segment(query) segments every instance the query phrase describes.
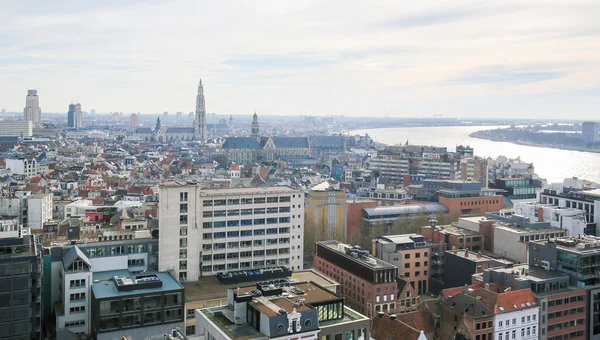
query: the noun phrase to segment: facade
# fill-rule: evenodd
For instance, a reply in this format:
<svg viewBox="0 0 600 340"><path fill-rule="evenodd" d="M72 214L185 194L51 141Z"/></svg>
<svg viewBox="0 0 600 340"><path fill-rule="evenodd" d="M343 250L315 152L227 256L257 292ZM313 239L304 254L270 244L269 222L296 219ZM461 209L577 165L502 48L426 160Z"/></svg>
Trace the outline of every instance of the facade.
<svg viewBox="0 0 600 340"><path fill-rule="evenodd" d="M562 208L575 208L585 211L586 229L586 234L591 235L600 235L600 215L596 216L596 212L600 212L600 184L592 183L576 178L569 178L560 183L555 183L543 188L539 195L538 203L553 205Z"/></svg>
<svg viewBox="0 0 600 340"><path fill-rule="evenodd" d="M373 252L376 257L398 268L398 277L408 282L417 294L427 294L429 291L429 273L430 247L423 236L418 234L405 234L401 235L381 236L373 240Z"/></svg>
<svg viewBox="0 0 600 340"><path fill-rule="evenodd" d="M317 340L354 339L370 339L370 322L368 318L345 306L344 298L313 282L300 282L294 283L285 280L274 283L265 282L250 286L229 289L227 293L227 305L223 306L196 310L196 335L204 339L226 340L239 339L251 340L266 339L290 340L295 339Z"/></svg>
<svg viewBox="0 0 600 340"><path fill-rule="evenodd" d="M444 243L444 249L465 249L476 253L483 250L484 242L484 238L481 233L451 225L435 225L433 226L425 226L421 227L420 234L424 236L427 241L435 243Z"/></svg>
<svg viewBox="0 0 600 340"><path fill-rule="evenodd" d="M27 200L28 222L28 226L33 229L42 229L44 224L52 220L53 202L53 195L49 193L47 194L31 194Z"/></svg>
<svg viewBox="0 0 600 340"><path fill-rule="evenodd" d="M130 126L133 127L138 127L139 125L139 114L132 113L130 117Z"/></svg>
<svg viewBox="0 0 600 340"><path fill-rule="evenodd" d="M478 339L482 340L531 339L539 339L539 315L540 307L537 303L531 289L511 290L499 293L478 287L469 289L465 287L464 291L454 295L443 302L440 332L440 339Z"/></svg>
<svg viewBox="0 0 600 340"><path fill-rule="evenodd" d="M220 272L251 269L260 269L282 265L294 270L303 269L304 225L303 213L304 209L304 196L302 191L283 186L254 188L203 189L196 183L167 182L161 185L159 191L159 243L161 251L159 262L159 271L173 270L180 281L197 281L202 276L213 276Z"/></svg>
<svg viewBox="0 0 600 340"><path fill-rule="evenodd" d="M495 254L516 261L523 263L527 263L529 258L529 242L534 241L567 236L568 231L564 229L554 228L544 228L534 229L518 227L500 222L494 222L493 247L491 251Z"/></svg>
<svg viewBox="0 0 600 340"><path fill-rule="evenodd" d="M69 105L68 118L68 122L67 126L70 128L78 129L83 127L83 115L80 103L73 104L73 103Z"/></svg>
<svg viewBox="0 0 600 340"><path fill-rule="evenodd" d="M34 175L38 173L37 162L35 158L18 157L16 158L5 158L6 169L11 169L12 173L29 177Z"/></svg>
<svg viewBox="0 0 600 340"><path fill-rule="evenodd" d="M445 288L460 287L471 283L472 279L470 278L475 274L482 273L489 268L506 264L504 261L494 259L479 252L472 252L465 249L459 250L449 250L444 253L444 267L453 269L444 272L443 282Z"/></svg>
<svg viewBox="0 0 600 340"><path fill-rule="evenodd" d="M363 213L363 208L374 208L378 206L378 202L373 200L367 199L362 199L358 200L354 200L352 201L346 200L347 215L346 216L346 232L347 238L343 241L352 244L358 244L360 240L361 236L360 232L362 223Z"/></svg>
<svg viewBox="0 0 600 340"><path fill-rule="evenodd" d="M569 286L586 289L586 305L588 309L586 319L587 331L587 339L600 339L600 321L598 317L600 310L600 238L593 236L572 236L568 237L533 241L529 243L529 264L561 272L569 275ZM556 301L552 306L557 306Z"/></svg>
<svg viewBox="0 0 600 340"><path fill-rule="evenodd" d="M101 340L119 339L123 337L131 339L163 339L163 334L172 334L171 331L176 328L183 329L185 320L184 311L185 291L179 282L168 273L162 272L123 276L122 271L109 271L95 274L91 290L91 314L92 332L94 339Z"/></svg>
<svg viewBox="0 0 600 340"><path fill-rule="evenodd" d="M486 187L488 182L487 175L488 175L487 168L487 160L483 158L479 157L472 157L461 158L460 163L460 176L459 180L467 182L478 182L484 184Z"/></svg>
<svg viewBox="0 0 600 340"><path fill-rule="evenodd" d="M596 143L600 141L600 123L591 121L587 121L582 123L582 136L585 143Z"/></svg>
<svg viewBox="0 0 600 340"><path fill-rule="evenodd" d="M512 211L515 217L524 217L529 224L546 223L551 227L563 229L567 230L567 236L588 235L594 235L595 228L588 230L586 221L585 210L573 208L563 208L548 204L542 204L535 202L514 202Z"/></svg>
<svg viewBox="0 0 600 340"><path fill-rule="evenodd" d="M533 185L531 180L526 178L520 177L522 178L504 178L496 179L495 183L494 188L504 190L503 196L507 197L507 198L512 200L533 199L537 198L537 193L540 187Z"/></svg>
<svg viewBox="0 0 600 340"><path fill-rule="evenodd" d="M198 85L198 89L196 101L196 106L194 124L194 133L195 139L200 141L205 142L207 138L207 128L205 100L202 81L201 78Z"/></svg>
<svg viewBox="0 0 600 340"><path fill-rule="evenodd" d="M443 204L437 203L413 203L413 204L386 206L380 206L369 208L363 208L362 227L363 228L371 227L381 225L392 225L398 221L408 220L420 217L423 218L429 218L433 214L447 214L448 210Z"/></svg>
<svg viewBox="0 0 600 340"><path fill-rule="evenodd" d="M397 202L402 203L411 198L408 195L406 190L402 189L366 188L359 188L356 192L356 197L364 199L370 199L378 201L389 202Z"/></svg>
<svg viewBox="0 0 600 340"><path fill-rule="evenodd" d="M304 158L309 157L310 153L309 141L307 137L228 137L222 145L222 151L229 162L244 165L252 165L256 163L271 162L281 158L290 157Z"/></svg>
<svg viewBox="0 0 600 340"><path fill-rule="evenodd" d="M28 93L26 97L26 105L24 109L24 120L32 122L34 127L39 127L41 124L41 109L39 105L39 98L36 90L28 90Z"/></svg>
<svg viewBox="0 0 600 340"><path fill-rule="evenodd" d="M313 135L309 137L311 152L321 155L324 154L343 154L346 148L346 137L342 135Z"/></svg>
<svg viewBox="0 0 600 340"><path fill-rule="evenodd" d="M569 287L569 276L557 271L525 264L511 266L490 268L482 273L473 276L473 283L488 287L492 291L501 292L507 289L517 290L526 289L531 289L536 299L536 303L540 306L539 339L543 340L550 339L585 339L586 328L585 324L586 310L586 304L585 300L586 290L582 288Z"/></svg>
<svg viewBox="0 0 600 340"><path fill-rule="evenodd" d="M51 278L51 297L52 309L56 317L55 324L57 331L63 331L76 334L88 335L92 333L92 324L91 289L94 280L98 279L97 275L104 273L118 271L121 276L158 270L158 241L154 239L128 239L117 241L115 236L115 241L99 241L61 247L55 247L51 249ZM120 235L133 237L133 233Z"/></svg>
<svg viewBox="0 0 600 340"><path fill-rule="evenodd" d="M378 170L381 178L389 179L390 181L397 182L402 182L404 177L403 176L410 173L410 160L404 158L398 155L389 155L383 154L378 156L370 158L370 168L373 170Z"/></svg>
<svg viewBox="0 0 600 340"><path fill-rule="evenodd" d="M39 340L44 339L43 335L42 304L42 291L43 275L42 248L41 244L35 236L31 235L17 224L9 226L3 224L0 228L0 339L13 340Z"/></svg>
<svg viewBox="0 0 600 340"><path fill-rule="evenodd" d="M25 120L0 120L0 136L4 136L31 137L33 132L33 122Z"/></svg>
<svg viewBox="0 0 600 340"><path fill-rule="evenodd" d="M320 241L316 243L315 269L336 281L340 283L337 291L345 298L346 304L369 317L374 317L379 311L394 313L396 309L398 288L396 280L398 276L398 269L393 265L369 255L369 251L334 241Z"/></svg>
<svg viewBox="0 0 600 340"><path fill-rule="evenodd" d="M348 210L345 191L334 189L326 182L312 188L305 196L304 222L306 230L304 235L314 235L313 241L330 240L347 240L347 210Z"/></svg>

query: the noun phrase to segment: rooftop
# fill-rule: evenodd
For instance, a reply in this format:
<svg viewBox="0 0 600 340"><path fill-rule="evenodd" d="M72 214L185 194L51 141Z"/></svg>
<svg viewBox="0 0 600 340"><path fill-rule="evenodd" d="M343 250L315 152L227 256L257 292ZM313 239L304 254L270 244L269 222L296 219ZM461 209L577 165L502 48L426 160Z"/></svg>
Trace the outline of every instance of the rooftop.
<svg viewBox="0 0 600 340"><path fill-rule="evenodd" d="M368 250L360 249L360 247L347 245L334 240L330 240L328 241L318 241L317 244L327 248L340 254L345 257L350 259L363 266L366 266L375 269L392 269L396 267L375 257L371 256ZM356 256L353 255L355 252Z"/></svg>
<svg viewBox="0 0 600 340"><path fill-rule="evenodd" d="M201 189L200 194L202 196L224 195L245 194L268 193L288 193L297 192L298 190L288 186L273 186L269 187L247 187L229 188L207 189ZM187 182L179 181L171 181L160 184L160 187L195 187L200 186L200 182L191 181Z"/></svg>
<svg viewBox="0 0 600 340"><path fill-rule="evenodd" d="M445 253L450 253L457 256L476 262L482 262L495 261L496 259L487 256L480 253L476 253L471 251L465 250L449 250Z"/></svg>
<svg viewBox="0 0 600 340"><path fill-rule="evenodd" d="M126 290L119 290L117 285L113 280L114 277L129 277L132 275L126 270L118 270L114 271L97 272L93 274L93 280L92 291L95 297L99 299L122 296L136 295L178 290L183 288L179 282L168 273L164 272L153 273L162 283L162 287L155 287Z"/></svg>
<svg viewBox="0 0 600 340"><path fill-rule="evenodd" d="M544 270L543 268L535 266L531 266L527 264L515 264L514 266L508 267L498 267L487 269L495 272L499 272L507 274L511 274L518 273L517 280L525 281L526 280L538 283L543 282L550 279L563 278L568 278L568 275L557 271L551 270Z"/></svg>
<svg viewBox="0 0 600 340"><path fill-rule="evenodd" d="M372 208L363 208L364 212L369 216L403 215L406 215L422 213L426 213L447 212L448 208L444 205L440 203L424 203L420 204L412 204L389 206L380 206Z"/></svg>
<svg viewBox="0 0 600 340"><path fill-rule="evenodd" d="M557 249L559 249L571 252L582 254L596 254L600 253L600 237L588 235L582 236L569 236L531 241L536 243L543 244L550 244L555 245Z"/></svg>

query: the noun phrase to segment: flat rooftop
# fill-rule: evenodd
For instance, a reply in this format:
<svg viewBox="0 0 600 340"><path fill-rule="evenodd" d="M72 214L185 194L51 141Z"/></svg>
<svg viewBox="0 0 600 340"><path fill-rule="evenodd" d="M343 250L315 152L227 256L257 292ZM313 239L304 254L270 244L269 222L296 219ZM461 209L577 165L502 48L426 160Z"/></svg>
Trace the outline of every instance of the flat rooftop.
<svg viewBox="0 0 600 340"><path fill-rule="evenodd" d="M423 226L423 228L431 228L429 229L438 228L440 232L441 233L446 234L450 234L460 236L471 236L482 235L478 232L472 231L473 230L466 229L451 225L439 225L435 227L427 226Z"/></svg>
<svg viewBox="0 0 600 340"><path fill-rule="evenodd" d="M557 271L551 270L547 271L540 267L535 266L531 266L527 264L516 264L511 267L497 267L489 269L495 272L500 272L508 274L512 274L514 272L518 272L519 276L515 278L518 280L528 280L534 282L543 282L550 279L564 278L568 278L568 275ZM524 272L526 274L520 274Z"/></svg>
<svg viewBox="0 0 600 340"><path fill-rule="evenodd" d="M267 280L252 281L225 285L220 282L216 276L211 276L207 277L203 277L201 281L191 282L187 282L182 284L186 291L186 302L193 302L226 298L228 289L234 289L243 286L251 286L255 287L257 283L266 281ZM312 269L307 270L297 271L292 272L292 276L288 280L293 283L296 282L313 282L326 288L340 285L337 282L327 277Z"/></svg>
<svg viewBox="0 0 600 340"><path fill-rule="evenodd" d="M139 289L128 291L119 291L112 278L116 276L131 276L128 270L116 270L114 271L109 271L94 273L93 276L93 281L101 281L92 284L92 291L95 297L99 299L106 298L124 296L165 292L183 289L183 286L174 278L170 274L163 272L152 273L156 275L162 282L162 287ZM152 274L150 273L144 273L147 274Z"/></svg>
<svg viewBox="0 0 600 340"><path fill-rule="evenodd" d="M496 259L487 256L476 252L468 251L464 250L460 250L456 249L458 250L447 250L446 253L451 253L454 255L470 260L474 262L482 262L495 261Z"/></svg>
<svg viewBox="0 0 600 340"><path fill-rule="evenodd" d="M548 240L544 239L532 241L533 242L541 244L551 244L555 245L557 249L559 249L567 251L584 255L596 255L600 254L600 237L593 236L589 235L583 236L566 236Z"/></svg>
<svg viewBox="0 0 600 340"><path fill-rule="evenodd" d="M204 189L202 188L199 193L201 196L224 195L244 194L267 193L294 193L300 191L288 186L271 186L269 187L256 187L234 188L222 188L214 189L208 188ZM188 183L181 181L168 181L170 182L165 182L159 185L159 187L186 187L188 186L193 187L201 185L197 182Z"/></svg>
<svg viewBox="0 0 600 340"><path fill-rule="evenodd" d="M531 228L519 227L515 225L500 222L496 222L494 226L496 230L503 230L517 234L547 234L564 232L568 231L566 229L554 228Z"/></svg>
<svg viewBox="0 0 600 340"><path fill-rule="evenodd" d="M322 241L316 242L320 245L328 248L352 260L361 265L369 267L375 269L394 269L395 266L370 255L362 257L354 257L343 252L338 249L338 244L343 244L334 240L328 241Z"/></svg>

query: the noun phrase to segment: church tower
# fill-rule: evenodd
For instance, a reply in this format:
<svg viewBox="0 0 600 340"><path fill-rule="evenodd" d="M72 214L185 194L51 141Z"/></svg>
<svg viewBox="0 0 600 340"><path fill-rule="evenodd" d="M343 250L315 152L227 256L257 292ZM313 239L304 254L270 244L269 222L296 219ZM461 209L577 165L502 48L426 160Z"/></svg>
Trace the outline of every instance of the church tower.
<svg viewBox="0 0 600 340"><path fill-rule="evenodd" d="M255 110L253 117L253 120L251 126L251 135L254 137L259 137L259 125L257 115Z"/></svg>
<svg viewBox="0 0 600 340"><path fill-rule="evenodd" d="M198 86L198 89L196 101L196 107L194 125L194 129L195 139L200 141L205 142L207 138L206 131L207 133L206 123L206 119L205 98L204 96L202 80L200 79Z"/></svg>

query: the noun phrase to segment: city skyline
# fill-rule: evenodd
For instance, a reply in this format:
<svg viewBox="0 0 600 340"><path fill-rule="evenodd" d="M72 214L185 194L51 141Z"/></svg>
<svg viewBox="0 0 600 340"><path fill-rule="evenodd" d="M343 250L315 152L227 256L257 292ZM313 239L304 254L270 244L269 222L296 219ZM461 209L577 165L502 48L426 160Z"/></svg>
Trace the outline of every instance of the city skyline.
<svg viewBox="0 0 600 340"><path fill-rule="evenodd" d="M154 1L140 6L138 1L93 3L83 8L70 1L52 5L37 1L2 5L7 20L1 32L6 44L0 46L4 82L0 86L0 106L11 112L23 111L23 92L36 88L43 99L44 112L64 112L64 102L76 96L99 112L119 111L132 112L193 111L196 80L201 77L210 89L210 112L251 114L255 109L262 115L319 115L425 117L440 114L444 117L520 117L559 119L567 117L577 119L593 118L599 99L600 27L594 19L600 11L599 5L591 0L572 3L519 3L485 4L478 2L453 2L410 5L392 2L371 6L347 2L343 8L325 3L279 3L261 2L249 4L211 3L199 6L194 2L170 2ZM77 43L77 50L65 55L61 48Z"/></svg>

